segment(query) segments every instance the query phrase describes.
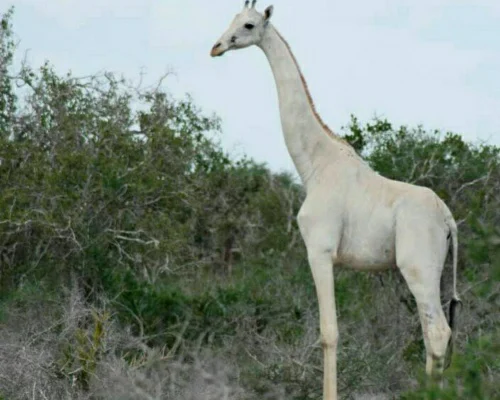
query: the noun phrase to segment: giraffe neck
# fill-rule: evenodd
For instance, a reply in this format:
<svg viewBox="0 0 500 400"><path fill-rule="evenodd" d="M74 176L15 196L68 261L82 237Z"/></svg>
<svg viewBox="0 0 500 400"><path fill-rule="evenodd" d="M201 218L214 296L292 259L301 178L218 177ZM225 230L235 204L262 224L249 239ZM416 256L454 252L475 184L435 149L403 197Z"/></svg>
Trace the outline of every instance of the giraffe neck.
<svg viewBox="0 0 500 400"><path fill-rule="evenodd" d="M299 174L306 187L309 180L323 169L328 162L348 154L352 155L354 151L347 143L333 133L321 119L315 109L309 90L295 58L289 46L280 34L275 30L273 26L269 26L259 47L263 50L271 66L277 87L281 122L286 145Z"/></svg>

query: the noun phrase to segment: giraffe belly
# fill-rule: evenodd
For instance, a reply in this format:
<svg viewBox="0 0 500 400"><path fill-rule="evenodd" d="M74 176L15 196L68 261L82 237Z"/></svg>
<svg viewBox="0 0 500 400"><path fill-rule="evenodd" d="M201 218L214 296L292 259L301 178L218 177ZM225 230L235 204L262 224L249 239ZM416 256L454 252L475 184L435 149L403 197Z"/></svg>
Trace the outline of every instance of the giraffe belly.
<svg viewBox="0 0 500 400"><path fill-rule="evenodd" d="M356 255L344 254L342 256L338 257L334 265L361 271L381 271L397 267L396 266L395 259L391 258L383 259L377 259L369 258L363 259Z"/></svg>
<svg viewBox="0 0 500 400"><path fill-rule="evenodd" d="M392 268L396 266L395 255L395 240L389 235L380 235L373 237L366 237L359 235L357 240L347 241L343 241L338 251L337 258L334 264L358 270L377 271Z"/></svg>

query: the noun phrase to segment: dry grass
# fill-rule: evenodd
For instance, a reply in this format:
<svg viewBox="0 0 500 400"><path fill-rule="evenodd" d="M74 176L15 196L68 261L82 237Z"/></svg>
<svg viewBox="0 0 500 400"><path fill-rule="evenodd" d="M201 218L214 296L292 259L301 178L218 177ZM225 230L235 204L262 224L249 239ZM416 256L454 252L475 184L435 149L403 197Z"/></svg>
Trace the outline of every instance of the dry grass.
<svg viewBox="0 0 500 400"><path fill-rule="evenodd" d="M111 400L237 400L247 398L238 383L239 376L237 368L212 354L196 354L191 357L178 358L168 357L162 349L149 348L141 338L135 337L125 329L120 329L111 322L104 324L105 329L96 352L90 352L96 329L96 316L106 315L106 310L89 309L76 289L64 296L65 302L57 304L34 301L19 308L15 307L10 308L0 328L0 399L16 400L102 399ZM95 354L95 367L87 359L89 354ZM87 339L88 347L81 344L82 331Z"/></svg>

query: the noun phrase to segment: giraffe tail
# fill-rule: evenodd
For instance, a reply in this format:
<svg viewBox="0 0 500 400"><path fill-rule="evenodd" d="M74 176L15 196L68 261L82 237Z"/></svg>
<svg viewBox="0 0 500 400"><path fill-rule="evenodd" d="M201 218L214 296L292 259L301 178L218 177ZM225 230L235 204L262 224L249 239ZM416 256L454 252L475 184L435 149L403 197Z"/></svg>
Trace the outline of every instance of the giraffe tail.
<svg viewBox="0 0 500 400"><path fill-rule="evenodd" d="M458 306L462 307L462 302L458 296L457 287L457 272L458 250L458 230L455 222L452 217L448 223L449 228L452 241L452 257L453 279L453 292L449 307L449 314L448 321L450 328L452 332L450 340L449 349L449 357L447 357L447 362L445 368L448 368L451 363L451 359L453 351L454 343L454 336L456 329L456 324L457 308Z"/></svg>
<svg viewBox="0 0 500 400"><path fill-rule="evenodd" d="M453 291L452 298L450 302L449 315L449 324L452 331L455 327L457 310L457 306L462 305L462 303L458 295L457 286L457 273L458 251L458 239L457 228L456 224L453 220L449 223L451 238L452 236L452 257L453 279Z"/></svg>

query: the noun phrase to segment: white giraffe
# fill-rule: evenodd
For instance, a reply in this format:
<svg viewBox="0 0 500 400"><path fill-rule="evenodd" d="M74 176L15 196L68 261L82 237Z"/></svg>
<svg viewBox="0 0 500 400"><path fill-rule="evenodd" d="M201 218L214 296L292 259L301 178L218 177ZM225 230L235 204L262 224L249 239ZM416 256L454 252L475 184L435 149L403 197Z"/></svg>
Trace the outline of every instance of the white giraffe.
<svg viewBox="0 0 500 400"><path fill-rule="evenodd" d="M459 302L456 285L457 249L457 226L451 213L443 201L431 189L385 178L374 171L360 158L352 147L329 129L317 114L304 78L288 44L270 22L274 6L267 7L262 14L255 10L255 0L250 5L246 0L243 10L237 14L227 30L211 49L211 56L220 56L230 50L240 49L255 45L261 48L269 61L276 83L282 127L287 147L306 190L306 197L297 216L299 228L307 249L307 255L315 285L319 304L321 342L323 347L324 373L323 399L337 400L337 353L338 331L334 290L334 266L343 265L360 270L378 270L399 267L417 303L426 349L426 373L430 375L442 373L445 355L451 334L440 300L440 279L451 241L453 248L453 298L450 304L450 326L454 307Z"/></svg>

